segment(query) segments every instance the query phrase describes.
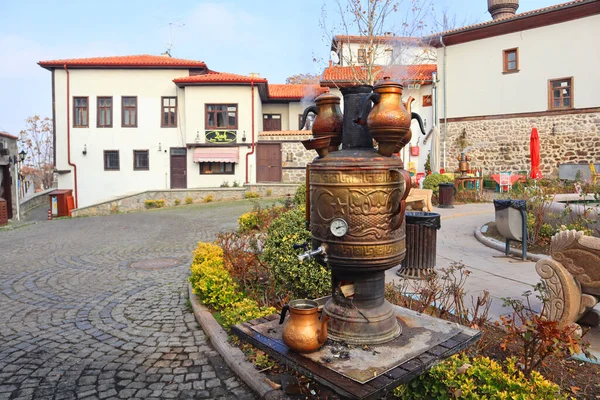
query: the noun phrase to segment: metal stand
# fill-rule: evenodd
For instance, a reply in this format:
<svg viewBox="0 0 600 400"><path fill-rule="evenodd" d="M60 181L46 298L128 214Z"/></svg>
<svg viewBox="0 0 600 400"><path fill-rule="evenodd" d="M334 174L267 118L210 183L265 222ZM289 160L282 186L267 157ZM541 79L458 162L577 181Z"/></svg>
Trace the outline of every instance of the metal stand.
<svg viewBox="0 0 600 400"><path fill-rule="evenodd" d="M522 216L522 235L523 239L521 243L522 243L522 259L524 262L527 258L527 218L525 210L519 210ZM510 251L510 239L506 238L505 243L505 255L509 257Z"/></svg>

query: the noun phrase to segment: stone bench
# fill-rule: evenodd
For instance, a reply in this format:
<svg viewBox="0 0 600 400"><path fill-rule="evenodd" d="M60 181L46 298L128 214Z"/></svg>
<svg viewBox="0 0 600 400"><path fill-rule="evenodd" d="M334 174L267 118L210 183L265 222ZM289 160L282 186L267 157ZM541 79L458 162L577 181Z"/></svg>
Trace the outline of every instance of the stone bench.
<svg viewBox="0 0 600 400"><path fill-rule="evenodd" d="M406 198L406 202L407 208L413 210L417 210L430 212L433 211L432 200L433 191L430 189L424 189L412 188L409 193L408 197Z"/></svg>
<svg viewBox="0 0 600 400"><path fill-rule="evenodd" d="M549 296L544 312L545 317L558 321L562 324L567 324L579 321L591 325L599 325L599 315L592 310L600 300L600 238L586 236L583 232L573 231L561 231L552 237L550 249L551 258L546 258L537 262L535 268L547 287Z"/></svg>

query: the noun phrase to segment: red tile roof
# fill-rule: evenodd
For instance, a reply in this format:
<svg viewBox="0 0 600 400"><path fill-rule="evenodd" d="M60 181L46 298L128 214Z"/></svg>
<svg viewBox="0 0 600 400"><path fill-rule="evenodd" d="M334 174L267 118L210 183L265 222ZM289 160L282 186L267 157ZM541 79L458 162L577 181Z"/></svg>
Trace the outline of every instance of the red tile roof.
<svg viewBox="0 0 600 400"><path fill-rule="evenodd" d="M206 68L206 64L201 61L189 60L164 56L148 55L143 55L118 56L110 57L103 57L81 58L57 60L41 61L37 64L45 68L62 68L65 64L69 67L116 67L139 68L158 68L162 67L177 68Z"/></svg>
<svg viewBox="0 0 600 400"><path fill-rule="evenodd" d="M9 139L18 140L18 137L11 135L10 134L6 132L0 131L0 137L4 137Z"/></svg>
<svg viewBox="0 0 600 400"><path fill-rule="evenodd" d="M231 83L267 83L267 79L260 77L256 77L227 73L223 73L214 71L210 71L206 74L189 76L174 79L173 81L177 84L198 84Z"/></svg>
<svg viewBox="0 0 600 400"><path fill-rule="evenodd" d="M433 72L437 71L437 64L420 64L418 65L400 66L396 65L387 67L379 66L374 66L374 71L377 79L382 79L385 75L401 81L431 81ZM366 68L359 66L333 66L325 69L321 79L321 84L334 83L352 83L356 82L356 77L363 80L366 75Z"/></svg>
<svg viewBox="0 0 600 400"><path fill-rule="evenodd" d="M417 44L421 42L421 38L417 37L411 37L397 36L394 35L390 36L373 36L372 38L375 43L384 43L388 42L401 43L417 43ZM371 38L366 36L354 35L336 35L333 39L334 42L357 43L365 43L369 42Z"/></svg>
<svg viewBox="0 0 600 400"><path fill-rule="evenodd" d="M429 37L435 39L441 36L445 36L460 32L467 31L493 25L520 19L544 13L568 8L580 5L586 3L591 3L598 2L597 6L600 7L600 2L597 0L576 0L542 8L521 13L518 13L513 16L506 17L466 26L434 34Z"/></svg>
<svg viewBox="0 0 600 400"><path fill-rule="evenodd" d="M308 96L315 97L323 93L327 93L330 89L314 84L269 84L268 87L269 99L301 99Z"/></svg>

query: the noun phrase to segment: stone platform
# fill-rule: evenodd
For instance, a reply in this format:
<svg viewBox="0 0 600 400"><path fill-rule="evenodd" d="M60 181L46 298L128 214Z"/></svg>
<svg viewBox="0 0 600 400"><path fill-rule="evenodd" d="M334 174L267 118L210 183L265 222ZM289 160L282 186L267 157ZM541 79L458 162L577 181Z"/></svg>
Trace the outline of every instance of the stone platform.
<svg viewBox="0 0 600 400"><path fill-rule="evenodd" d="M386 344L367 346L355 346L328 340L320 350L309 354L299 354L290 350L283 344L282 337L283 325L278 324L279 316L274 315L234 326L232 332L244 340L267 353L288 366L328 387L347 399L376 399L400 385L408 382L424 372L441 360L458 352L478 340L481 332L453 323L414 312L400 307L396 307L396 314L403 328L401 336Z"/></svg>

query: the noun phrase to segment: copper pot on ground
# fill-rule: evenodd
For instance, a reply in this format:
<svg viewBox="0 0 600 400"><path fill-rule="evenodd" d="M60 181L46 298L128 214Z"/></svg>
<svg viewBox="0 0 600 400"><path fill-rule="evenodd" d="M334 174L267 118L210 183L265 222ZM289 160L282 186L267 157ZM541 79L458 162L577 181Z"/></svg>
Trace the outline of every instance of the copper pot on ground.
<svg viewBox="0 0 600 400"><path fill-rule="evenodd" d="M318 138L324 136L332 136L329 146L329 152L337 151L342 139L343 117L340 107L340 97L330 94L322 94L315 99L316 105L306 108L303 113L300 125L300 129L304 128L309 113L313 112L316 116L312 126L313 137Z"/></svg>
<svg viewBox="0 0 600 400"><path fill-rule="evenodd" d="M319 349L327 339L327 323L330 318L324 314L320 320L318 314L318 304L316 301L307 299L300 299L292 301L282 308L280 320L280 324L284 323L285 317L288 310L291 314L283 328L283 343L292 350L299 353L307 353L315 351Z"/></svg>
<svg viewBox="0 0 600 400"><path fill-rule="evenodd" d="M402 96L403 86L397 82L393 81L386 77L373 88L373 92L366 97L363 104L361 113L357 119L358 123L365 123L365 118L369 102L371 101L375 104L369 113L366 122L368 128L371 135L378 143L378 151L381 155L390 156L395 152L400 151L410 140L412 135L410 129L412 118L417 119L422 133L425 134L422 119L417 113L411 112L411 104L414 99L409 98L405 107L402 101Z"/></svg>

